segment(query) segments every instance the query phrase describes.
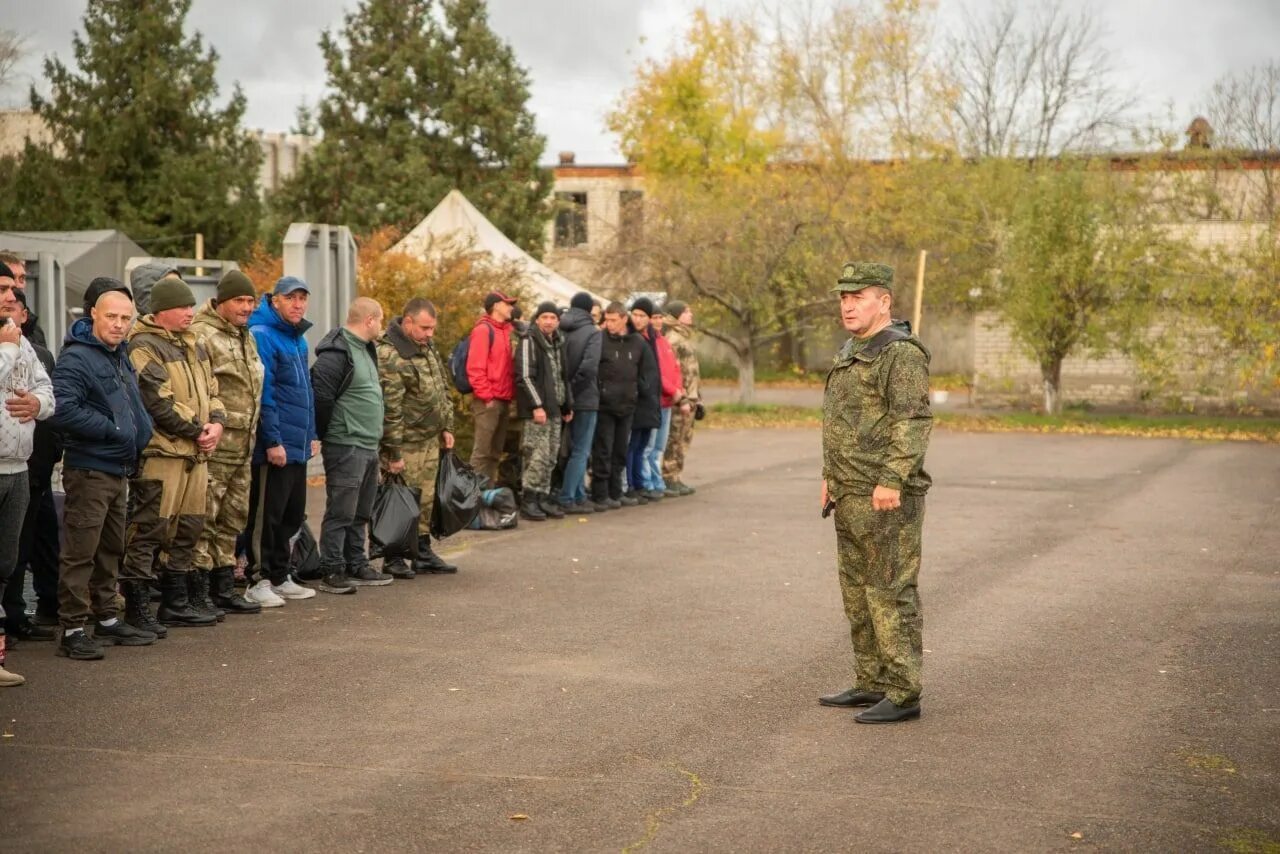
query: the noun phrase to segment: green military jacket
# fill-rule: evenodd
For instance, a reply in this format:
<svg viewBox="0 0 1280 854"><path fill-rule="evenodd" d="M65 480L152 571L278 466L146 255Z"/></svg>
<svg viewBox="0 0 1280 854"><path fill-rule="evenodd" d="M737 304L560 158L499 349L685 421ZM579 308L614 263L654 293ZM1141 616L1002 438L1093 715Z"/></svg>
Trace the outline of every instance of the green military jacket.
<svg viewBox="0 0 1280 854"><path fill-rule="evenodd" d="M211 459L230 464L240 464L249 460L252 455L260 412L264 380L264 367L259 355L255 339L246 327L238 327L221 317L210 300L199 309L190 329L208 352L218 384L218 396L227 412L224 432Z"/></svg>
<svg viewBox="0 0 1280 854"><path fill-rule="evenodd" d="M685 399L674 401L677 405L684 402L697 403L700 399L700 370L697 354L693 342L693 330L675 321L667 324L664 328L664 334L673 350L679 366L685 394Z"/></svg>
<svg viewBox="0 0 1280 854"><path fill-rule="evenodd" d="M913 495L925 495L932 481L922 467L932 425L929 397L928 350L898 323L865 340L850 339L837 355L826 381L823 411L823 475L833 499L848 495L871 495L877 484Z"/></svg>
<svg viewBox="0 0 1280 854"><path fill-rule="evenodd" d="M154 423L153 436L142 455L183 458L195 461L208 458L198 450L197 441L205 423L226 423L225 410L218 396L218 384L205 347L190 330L173 333L156 324L153 315L148 314L136 321L129 335L129 358L137 373L143 403Z"/></svg>
<svg viewBox="0 0 1280 854"><path fill-rule="evenodd" d="M378 366L385 404L384 427L380 450L380 455L391 461L401 459L401 448L415 449L439 440L441 432L452 432L454 410L447 371L433 343L420 346L411 340L402 328L400 318L396 318L388 326L387 330L377 343Z"/></svg>

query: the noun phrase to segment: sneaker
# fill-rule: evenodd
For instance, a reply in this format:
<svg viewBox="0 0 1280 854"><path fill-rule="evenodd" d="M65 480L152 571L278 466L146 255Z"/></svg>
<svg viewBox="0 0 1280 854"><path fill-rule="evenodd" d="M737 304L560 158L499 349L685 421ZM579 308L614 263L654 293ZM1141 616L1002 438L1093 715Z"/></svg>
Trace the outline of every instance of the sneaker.
<svg viewBox="0 0 1280 854"><path fill-rule="evenodd" d="M284 599L277 595L268 579L262 579L247 589L244 595L248 601L258 604L263 608L283 607L285 603Z"/></svg>
<svg viewBox="0 0 1280 854"><path fill-rule="evenodd" d="M368 564L351 570L348 577L350 582L356 586L383 586L391 584L394 579L391 575L380 572Z"/></svg>
<svg viewBox="0 0 1280 854"><path fill-rule="evenodd" d="M665 496L665 492L663 490L653 489L649 489L641 491L641 494L647 499L654 502L662 500Z"/></svg>
<svg viewBox="0 0 1280 854"><path fill-rule="evenodd" d="M665 487L662 494L667 498L681 497L685 494L676 488L676 484L673 482Z"/></svg>
<svg viewBox="0 0 1280 854"><path fill-rule="evenodd" d="M643 505L649 503L647 498L642 490L629 490L624 496L632 499L639 505Z"/></svg>
<svg viewBox="0 0 1280 854"><path fill-rule="evenodd" d="M77 660L98 660L104 658L103 650L96 640L90 637L86 631L80 631L64 634L56 649L56 655Z"/></svg>
<svg viewBox="0 0 1280 854"><path fill-rule="evenodd" d="M14 641L56 641L56 632L53 627L39 624L24 615L17 620L6 623L5 630L10 646L14 646Z"/></svg>
<svg viewBox="0 0 1280 854"><path fill-rule="evenodd" d="M299 600L313 598L316 594L316 590L298 584L292 577L287 577L284 583L277 586L272 586L272 590L276 595L285 599Z"/></svg>
<svg viewBox="0 0 1280 854"><path fill-rule="evenodd" d="M608 499L601 499L590 502L594 512L606 512L613 509Z"/></svg>
<svg viewBox="0 0 1280 854"><path fill-rule="evenodd" d="M324 592L337 595L352 594L356 593L357 589L351 580L341 573L330 573L322 577L318 584L319 589Z"/></svg>
<svg viewBox="0 0 1280 854"><path fill-rule="evenodd" d="M609 498L607 502L609 509L619 509L624 505L620 499Z"/></svg>
<svg viewBox="0 0 1280 854"><path fill-rule="evenodd" d="M625 507L631 507L638 506L640 502L636 498L629 494L625 494L615 501L618 501L618 506Z"/></svg>
<svg viewBox="0 0 1280 854"><path fill-rule="evenodd" d="M96 623L94 627L94 640L103 645L142 646L153 644L158 638L155 634L135 628L122 620L117 619L116 625L107 626L100 622Z"/></svg>
<svg viewBox="0 0 1280 854"><path fill-rule="evenodd" d="M15 687L25 683L25 677L7 670L2 666L0 666L0 687Z"/></svg>
<svg viewBox="0 0 1280 854"><path fill-rule="evenodd" d="M585 501L572 503L564 506L564 510L566 514L575 515L586 515L596 512L598 505L592 502L584 500Z"/></svg>
<svg viewBox="0 0 1280 854"><path fill-rule="evenodd" d="M676 481L674 485L677 490L679 491L682 496L687 496L695 493L696 489L685 484L681 481Z"/></svg>
<svg viewBox="0 0 1280 854"><path fill-rule="evenodd" d="M415 578L417 574L413 568L412 569L403 557L392 558L383 561L383 571L396 579L400 579L407 580Z"/></svg>

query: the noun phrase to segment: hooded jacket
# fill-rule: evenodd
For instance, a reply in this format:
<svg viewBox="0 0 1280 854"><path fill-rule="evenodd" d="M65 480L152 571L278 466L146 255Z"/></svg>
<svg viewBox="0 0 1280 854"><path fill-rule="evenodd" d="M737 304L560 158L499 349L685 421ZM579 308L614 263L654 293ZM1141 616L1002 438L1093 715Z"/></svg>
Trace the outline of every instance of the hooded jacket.
<svg viewBox="0 0 1280 854"><path fill-rule="evenodd" d="M130 284L136 312L139 318L150 313L150 297L153 286L162 278L171 273L178 273L177 268L158 261L152 261L141 265L133 270L130 274Z"/></svg>
<svg viewBox="0 0 1280 854"><path fill-rule="evenodd" d="M662 386L660 404L662 409L667 409L680 402L683 383L679 365L670 343L662 332L655 335L656 350Z"/></svg>
<svg viewBox="0 0 1280 854"><path fill-rule="evenodd" d="M249 461L254 448L255 434L260 414L264 372L254 336L244 327L238 327L225 319L217 312L214 301L210 300L200 307L190 329L203 344L209 355L218 384L218 396L226 410L225 430L211 459L236 465Z"/></svg>
<svg viewBox="0 0 1280 854"><path fill-rule="evenodd" d="M517 395L517 416L522 419L532 418L534 409L542 408L549 420L560 420L573 411L574 402L567 372L564 343L557 330L548 338L535 324L531 324L520 339L516 357Z"/></svg>
<svg viewBox="0 0 1280 854"><path fill-rule="evenodd" d="M152 419L155 431L142 455L180 458L198 461L209 458L196 445L205 423L226 424L225 410L218 396L218 385L208 353L192 331L172 332L157 324L149 313L138 320L129 334L129 358L137 372L142 401Z"/></svg>
<svg viewBox="0 0 1280 854"><path fill-rule="evenodd" d="M604 331L601 341L601 357L598 370L599 411L619 417L634 414L640 391L648 392L648 372L642 369L654 360L653 352L640 336L629 328L623 335L616 336Z"/></svg>
<svg viewBox="0 0 1280 854"><path fill-rule="evenodd" d="M632 430L655 429L661 427L661 396L663 383L658 362L656 336L651 326L643 332L632 332L645 346L648 356L640 365L641 379L638 385L638 396L632 422Z"/></svg>
<svg viewBox="0 0 1280 854"><path fill-rule="evenodd" d="M559 330L564 339L564 348L566 359L566 370L569 380L575 411L595 411L600 407L600 394L598 386L598 373L601 354L602 331L596 326L589 312L571 306L561 318Z"/></svg>
<svg viewBox="0 0 1280 854"><path fill-rule="evenodd" d="M510 401L514 398L514 363L511 339L512 324L494 320L491 315L486 314L479 319L471 331L467 363L467 375L476 399L486 403L491 400Z"/></svg>
<svg viewBox="0 0 1280 854"><path fill-rule="evenodd" d="M262 398L253 461L255 465L265 463L267 447L281 446L285 449L288 464L306 463L311 457L311 441L317 438L314 397L308 365L308 347L304 334L314 324L304 319L295 325L288 322L270 305L270 296L265 294L249 320L249 329L255 340L264 371Z"/></svg>
<svg viewBox="0 0 1280 854"><path fill-rule="evenodd" d="M140 459L152 436L152 421L143 404L135 369L129 358L129 347L126 341L111 349L93 335L91 318L79 318L68 331L55 366L52 385L57 408L51 423L59 431L65 447L64 466L98 471L117 476L130 476L136 473Z"/></svg>
<svg viewBox="0 0 1280 854"><path fill-rule="evenodd" d="M7 399L19 390L26 390L39 400L40 408L36 421L44 421L54 414L55 404L51 380L30 342L21 337L16 344L0 343L0 395ZM33 449L35 420L22 423L8 412L7 408L0 406L0 473L11 474L25 471Z"/></svg>

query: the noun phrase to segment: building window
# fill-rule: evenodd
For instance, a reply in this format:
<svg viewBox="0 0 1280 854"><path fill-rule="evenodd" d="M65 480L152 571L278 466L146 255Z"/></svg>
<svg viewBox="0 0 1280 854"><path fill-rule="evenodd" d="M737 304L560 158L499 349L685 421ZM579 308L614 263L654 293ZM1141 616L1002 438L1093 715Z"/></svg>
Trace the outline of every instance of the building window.
<svg viewBox="0 0 1280 854"><path fill-rule="evenodd" d="M571 248L584 245L588 242L587 223L587 194L583 192L556 192L555 243L556 248Z"/></svg>
<svg viewBox="0 0 1280 854"><path fill-rule="evenodd" d="M644 218L643 203L643 192L638 190L622 190L620 194L619 240L622 245L628 247L636 246L641 242L643 235Z"/></svg>

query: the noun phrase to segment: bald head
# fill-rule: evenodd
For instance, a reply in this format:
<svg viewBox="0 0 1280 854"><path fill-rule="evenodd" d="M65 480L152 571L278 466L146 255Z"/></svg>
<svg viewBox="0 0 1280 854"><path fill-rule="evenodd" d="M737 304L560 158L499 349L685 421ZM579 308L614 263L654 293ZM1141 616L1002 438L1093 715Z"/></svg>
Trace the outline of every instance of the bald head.
<svg viewBox="0 0 1280 854"><path fill-rule="evenodd" d="M382 333L383 311L380 305L376 300L366 297L360 297L353 301L349 308L345 326L348 331L366 341L372 341Z"/></svg>
<svg viewBox="0 0 1280 854"><path fill-rule="evenodd" d="M134 318L134 304L129 296L119 291L106 291L100 295L91 311L93 336L110 348L118 346L127 334Z"/></svg>

